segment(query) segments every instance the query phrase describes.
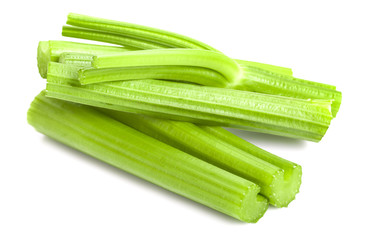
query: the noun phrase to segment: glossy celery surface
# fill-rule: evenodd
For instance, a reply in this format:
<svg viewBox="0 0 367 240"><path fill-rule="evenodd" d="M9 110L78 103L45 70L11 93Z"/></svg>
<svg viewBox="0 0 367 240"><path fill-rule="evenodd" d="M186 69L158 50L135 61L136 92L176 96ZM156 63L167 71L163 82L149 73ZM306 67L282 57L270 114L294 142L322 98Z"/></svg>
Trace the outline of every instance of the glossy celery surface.
<svg viewBox="0 0 367 240"><path fill-rule="evenodd" d="M303 100L229 89L199 86L190 84L156 80L123 81L107 83L85 85L81 86L78 80L78 67L70 65L50 62L47 80L47 96L115 110L128 111L125 109L138 109L134 112L156 115L161 115L169 119L187 121L204 124L235 127L251 131L261 132L314 141L320 141L329 126L332 117L330 111L330 101Z"/></svg>
<svg viewBox="0 0 367 240"><path fill-rule="evenodd" d="M55 41L52 40L48 41L40 41L38 46L37 53L37 59L39 72L42 77L46 79L47 73L47 69L49 61L58 62L59 58L62 53L85 53L95 55L106 55L119 53L129 50L123 47L105 46L101 45L89 44L73 42L63 41Z"/></svg>
<svg viewBox="0 0 367 240"><path fill-rule="evenodd" d="M103 109L103 112L121 122L163 142L237 175L258 184L261 188L260 193L269 199L269 203L278 207L286 207L295 197L296 193L298 193L301 182L301 167L298 165L271 154L243 140L223 129L219 127L201 127L191 123L154 118L146 116L118 111ZM248 152L242 145L251 149ZM227 137L230 141L226 141ZM236 145L240 145L239 149ZM262 157L266 158L263 161ZM251 148L247 146L251 145Z"/></svg>
<svg viewBox="0 0 367 240"><path fill-rule="evenodd" d="M183 196L191 199L242 221L255 222L263 215L267 208L267 200L259 195L260 187L255 184L163 143L121 123L90 107L71 103L45 97L44 93L40 93L33 102L28 112L28 121L36 130L69 146L79 150L109 164Z"/></svg>
<svg viewBox="0 0 367 240"><path fill-rule="evenodd" d="M148 41L155 42L166 45L176 48L183 48L202 49L206 50L217 51L215 49L206 44L194 39L178 34L171 32L149 27L140 25L117 21L83 15L80 14L70 13L67 18L67 24L74 26L91 29L114 33L119 35L124 36L140 39L147 39Z"/></svg>

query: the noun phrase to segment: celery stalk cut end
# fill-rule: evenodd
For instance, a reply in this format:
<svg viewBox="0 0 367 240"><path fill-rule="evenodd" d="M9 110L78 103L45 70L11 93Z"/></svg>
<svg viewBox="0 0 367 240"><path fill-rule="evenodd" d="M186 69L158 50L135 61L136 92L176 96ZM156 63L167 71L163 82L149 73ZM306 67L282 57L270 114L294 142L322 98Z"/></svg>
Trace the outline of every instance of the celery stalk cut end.
<svg viewBox="0 0 367 240"><path fill-rule="evenodd" d="M242 210L239 217L238 218L242 221L250 223L255 223L264 215L267 210L269 205L268 203L268 199L258 194L248 194L243 198ZM257 185L258 191L260 191L260 189Z"/></svg>
<svg viewBox="0 0 367 240"><path fill-rule="evenodd" d="M47 76L48 63L51 61L51 57L49 43L48 41L40 41L37 50L37 63L39 71L40 74L42 78L46 78Z"/></svg>

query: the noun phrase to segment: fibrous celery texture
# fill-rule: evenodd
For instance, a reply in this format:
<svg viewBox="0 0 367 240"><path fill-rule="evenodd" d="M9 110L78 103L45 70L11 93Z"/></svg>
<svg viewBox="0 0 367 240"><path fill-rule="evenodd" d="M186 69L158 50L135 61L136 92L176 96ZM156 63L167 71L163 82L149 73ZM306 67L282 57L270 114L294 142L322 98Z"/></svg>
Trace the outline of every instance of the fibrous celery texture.
<svg viewBox="0 0 367 240"><path fill-rule="evenodd" d="M203 43L185 36L170 32L150 27L99 18L72 13L68 15L67 24L77 27L66 26L63 30L63 35L66 36L119 44L126 46L134 47L138 49L180 48L188 48L215 51L219 51ZM329 87L330 85L317 83L292 77L292 71L288 68L284 68L266 64L257 63L241 60L235 60L243 70L239 81L231 81L229 87L237 89L254 91L255 92L267 93L304 99L317 99L332 100L332 114L335 117L339 109L341 101L341 93L335 90L335 86ZM129 39L134 38L138 43L130 44ZM111 38L118 38L120 41L111 41ZM150 46L150 44L155 44L155 46ZM214 84L208 86L218 86ZM104 81L108 80L105 76ZM151 78L156 76L152 74ZM124 43L123 39L127 39Z"/></svg>
<svg viewBox="0 0 367 240"><path fill-rule="evenodd" d="M211 125L227 126L249 130L315 141L319 141L325 133L330 123L332 117L330 111L330 101L308 100L295 99L237 90L199 86L183 83L153 80L120 81L116 82L85 85L81 86L78 80L78 67L71 65L50 62L47 80L47 96L89 105L123 111L143 113L150 115L157 115L171 119Z"/></svg>
<svg viewBox="0 0 367 240"><path fill-rule="evenodd" d="M253 183L172 147L142 133L119 122L89 106L81 105L49 98L42 92L33 101L28 112L28 122L38 131L69 146L79 150L111 165L135 175L162 187L243 221L250 222L256 222L263 215L267 208L267 199L259 195L260 187Z"/></svg>
<svg viewBox="0 0 367 240"><path fill-rule="evenodd" d="M102 111L121 122L163 142L199 158L230 172L258 184L261 188L260 193L269 199L270 204L279 207L286 207L295 197L296 193L298 193L301 182L301 166L281 158L263 150L240 138L220 127L200 126L191 123L167 120L140 115L104 109Z"/></svg>

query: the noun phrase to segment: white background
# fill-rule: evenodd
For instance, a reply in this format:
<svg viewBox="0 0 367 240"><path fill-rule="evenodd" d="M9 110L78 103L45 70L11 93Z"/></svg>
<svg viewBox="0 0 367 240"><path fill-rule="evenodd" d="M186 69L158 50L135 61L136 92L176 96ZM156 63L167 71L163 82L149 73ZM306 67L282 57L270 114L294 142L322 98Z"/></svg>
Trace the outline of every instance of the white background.
<svg viewBox="0 0 367 240"><path fill-rule="evenodd" d="M367 21L365 1L197 1L85 1L64 1L13 1L1 6L1 86L0 217L0 239L210 239L330 239L338 237L345 239L366 239L366 147L366 65L366 25ZM173 31L198 39L211 45L232 57L291 67L297 77L336 85L343 93L343 100L340 112L320 144L240 131L241 136L270 151L302 165L303 169L303 184L296 200L284 209L270 208L263 218L256 224L243 223L157 187L60 144L36 132L26 121L26 111L34 96L46 86L38 74L36 63L36 49L39 40L52 40L61 39L61 29L69 12L73 12L146 25Z"/></svg>

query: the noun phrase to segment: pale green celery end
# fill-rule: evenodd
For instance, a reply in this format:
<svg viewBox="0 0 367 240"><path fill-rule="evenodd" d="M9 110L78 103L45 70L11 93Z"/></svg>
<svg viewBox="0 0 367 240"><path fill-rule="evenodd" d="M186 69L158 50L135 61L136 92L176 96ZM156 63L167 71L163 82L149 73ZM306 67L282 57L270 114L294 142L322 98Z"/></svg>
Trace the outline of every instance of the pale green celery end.
<svg viewBox="0 0 367 240"><path fill-rule="evenodd" d="M254 67L259 68L276 73L292 76L293 74L293 73L291 68L284 67L268 64L250 61L235 59L234 60L242 67Z"/></svg>
<svg viewBox="0 0 367 240"><path fill-rule="evenodd" d="M105 162L167 189L229 215L242 221L255 222L262 217L267 208L267 200L258 195L259 187L255 184L245 180L194 157L169 146L114 120L90 107L47 98L42 91L32 103L27 115L28 121L38 131L67 145L99 159Z"/></svg>
<svg viewBox="0 0 367 240"><path fill-rule="evenodd" d="M118 46L110 46L94 44L81 43L77 42L65 41L56 41L50 40L49 42L51 57L51 61L59 61L59 58L61 54L65 52L72 53L76 53L96 55L108 55L125 52L126 51L131 51L132 49L124 47Z"/></svg>
<svg viewBox="0 0 367 240"><path fill-rule="evenodd" d="M93 62L93 67L98 68L128 67L135 66L171 65L182 65L200 67L209 68L222 74L230 82L236 82L242 75L242 71L237 63L223 54L206 50L190 49L158 49L154 50L145 50L126 52L122 54L111 56L97 56Z"/></svg>
<svg viewBox="0 0 367 240"><path fill-rule="evenodd" d="M37 50L37 64L39 72L42 78L46 78L47 76L47 72L48 64L51 60L50 50L48 41L40 41Z"/></svg>
<svg viewBox="0 0 367 240"><path fill-rule="evenodd" d="M283 194L279 200L280 204L278 204L278 207L286 207L290 202L294 200L296 195L299 191L301 185L302 179L302 170L301 166L297 164L280 157L265 150L245 140L226 130L221 127L205 126L198 126L205 131L218 138L242 150L259 158L284 170L284 179L285 183L282 187L286 189L286 194Z"/></svg>
<svg viewBox="0 0 367 240"><path fill-rule="evenodd" d="M101 109L106 114L121 122L163 142L225 170L258 184L261 188L260 193L269 199L270 204L279 207L285 207L294 199L299 187L295 190L292 188L289 190L287 184L295 184L294 176L289 176L286 180L285 174L289 175L297 165L290 162L287 163L292 164L291 170L287 164L285 167L281 164L273 164L239 148L230 142L207 131L193 124L184 122L178 122L160 119L134 114L124 113L124 112ZM272 158L276 158L275 154Z"/></svg>
<svg viewBox="0 0 367 240"><path fill-rule="evenodd" d="M123 22L116 21L105 19L88 16L73 13L69 13L67 20L67 24L82 27L89 28L111 32L123 35L151 41L155 41L164 44L170 45L174 47L185 48L204 49L214 51L218 51L210 46L197 40L190 38L186 36L163 30L145 26Z"/></svg>
<svg viewBox="0 0 367 240"><path fill-rule="evenodd" d="M223 87L227 86L227 80L222 75L215 71L206 68L186 66L141 66L139 67L108 68L101 68L97 69L93 68L89 69L81 69L79 72L79 79L81 84L92 84L105 82L129 80L152 79L150 78L156 79L189 82L206 86ZM76 65L79 62L75 61Z"/></svg>
<svg viewBox="0 0 367 240"><path fill-rule="evenodd" d="M62 36L69 37L77 38L96 41L114 44L120 45L137 49L156 49L167 48L167 46L152 42L142 40L130 37L123 36L119 35L96 30L87 29L68 26L63 26L62 31Z"/></svg>
<svg viewBox="0 0 367 240"><path fill-rule="evenodd" d="M130 50L122 47L105 46L101 45L89 44L73 42L65 41L61 41L51 40L49 41L40 41L38 46L37 53L37 63L39 71L41 77L46 78L47 75L48 65L49 62L53 61L58 62L60 55L64 52L70 52L85 53L95 55L100 55L116 53L122 52Z"/></svg>

